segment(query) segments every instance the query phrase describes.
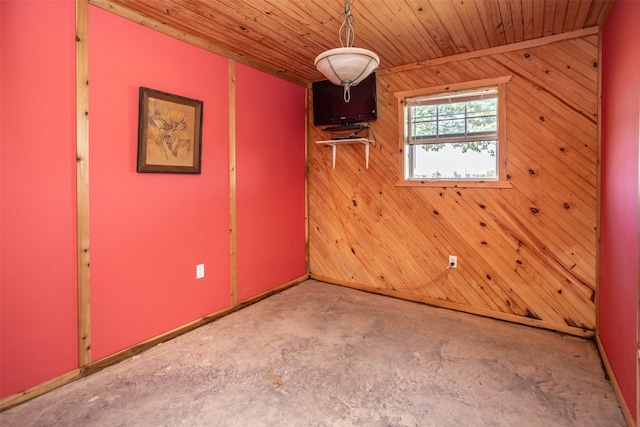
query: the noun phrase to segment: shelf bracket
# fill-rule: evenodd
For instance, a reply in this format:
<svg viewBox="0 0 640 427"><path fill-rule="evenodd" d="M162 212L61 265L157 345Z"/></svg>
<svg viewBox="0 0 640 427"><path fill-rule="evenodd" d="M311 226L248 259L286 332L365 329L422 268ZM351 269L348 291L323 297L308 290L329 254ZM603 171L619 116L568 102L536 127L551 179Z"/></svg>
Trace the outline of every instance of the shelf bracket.
<svg viewBox="0 0 640 427"><path fill-rule="evenodd" d="M357 144L361 144L365 145L365 149L366 169L368 169L369 164L370 142L370 138L348 138L344 139L338 139L321 141L317 141L316 144L328 145L332 146L333 164L333 168L335 168L336 160L336 151L338 145Z"/></svg>

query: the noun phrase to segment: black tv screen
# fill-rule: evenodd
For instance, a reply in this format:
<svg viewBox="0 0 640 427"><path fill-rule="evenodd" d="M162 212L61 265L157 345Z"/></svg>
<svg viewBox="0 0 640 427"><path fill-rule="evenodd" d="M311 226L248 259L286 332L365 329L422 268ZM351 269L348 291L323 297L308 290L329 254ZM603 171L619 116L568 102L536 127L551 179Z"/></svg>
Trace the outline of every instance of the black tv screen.
<svg viewBox="0 0 640 427"><path fill-rule="evenodd" d="M376 81L375 73L373 73L357 85L350 88L351 96L349 103L344 101L344 87L334 84L327 80L313 83L312 88L314 120L314 125L347 125L353 123L375 120L377 115Z"/></svg>

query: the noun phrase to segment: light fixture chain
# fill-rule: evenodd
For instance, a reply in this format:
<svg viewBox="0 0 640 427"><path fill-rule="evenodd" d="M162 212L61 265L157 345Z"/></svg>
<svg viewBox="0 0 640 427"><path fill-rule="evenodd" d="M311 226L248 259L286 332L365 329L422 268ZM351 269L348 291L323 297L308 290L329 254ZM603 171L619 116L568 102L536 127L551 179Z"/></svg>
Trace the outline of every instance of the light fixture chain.
<svg viewBox="0 0 640 427"><path fill-rule="evenodd" d="M353 22L355 21L355 17L350 13L351 0L345 0L345 11L338 16L344 17L341 26L339 30L339 40L342 47L352 47L354 43L355 39L355 32L353 26ZM343 33L344 35L344 41L343 38Z"/></svg>

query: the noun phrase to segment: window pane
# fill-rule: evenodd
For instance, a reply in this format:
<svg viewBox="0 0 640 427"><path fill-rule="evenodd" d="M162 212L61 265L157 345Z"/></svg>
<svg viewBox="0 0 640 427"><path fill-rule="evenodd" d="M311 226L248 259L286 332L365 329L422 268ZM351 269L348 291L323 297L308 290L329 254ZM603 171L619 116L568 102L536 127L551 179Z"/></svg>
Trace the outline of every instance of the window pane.
<svg viewBox="0 0 640 427"><path fill-rule="evenodd" d="M458 143L426 144L413 146L414 153L414 164L412 178L417 179L476 179L497 180L497 141L491 141L481 141Z"/></svg>
<svg viewBox="0 0 640 427"><path fill-rule="evenodd" d="M497 103L497 99L485 99L487 100L469 101L467 104L467 116L470 117L483 116L492 115L496 116Z"/></svg>
<svg viewBox="0 0 640 427"><path fill-rule="evenodd" d="M427 136L435 136L437 131L436 122L420 122L418 123L414 123L414 128L412 134L414 137Z"/></svg>
<svg viewBox="0 0 640 427"><path fill-rule="evenodd" d="M467 180L488 181L498 181L498 119L498 98L497 87L446 93L440 93L425 97L406 98L408 121L406 140L409 145L405 151L406 159L405 165L409 165L409 170L403 170L411 180L440 180L463 181Z"/></svg>
<svg viewBox="0 0 640 427"><path fill-rule="evenodd" d="M443 104L438 105L439 120L448 120L458 118L465 118L465 102L457 102L459 103Z"/></svg>
<svg viewBox="0 0 640 427"><path fill-rule="evenodd" d="M424 120L435 120L437 112L437 105L429 105L423 106L412 107L412 113L415 121Z"/></svg>
<svg viewBox="0 0 640 427"><path fill-rule="evenodd" d="M465 122L464 118L459 120L452 120L442 121L438 122L438 134L441 136L464 135L465 131Z"/></svg>
<svg viewBox="0 0 640 427"><path fill-rule="evenodd" d="M467 124L468 128L468 133L497 131L497 120L495 116L491 117L487 117L475 118L469 119Z"/></svg>

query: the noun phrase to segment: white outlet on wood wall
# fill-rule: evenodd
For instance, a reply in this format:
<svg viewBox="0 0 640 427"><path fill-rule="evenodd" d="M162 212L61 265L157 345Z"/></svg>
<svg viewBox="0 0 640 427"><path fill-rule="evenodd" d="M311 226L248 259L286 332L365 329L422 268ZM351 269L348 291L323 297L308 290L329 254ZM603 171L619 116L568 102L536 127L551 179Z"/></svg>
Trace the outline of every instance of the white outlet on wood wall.
<svg viewBox="0 0 640 427"><path fill-rule="evenodd" d="M453 255L450 255L449 260L449 267L452 268L457 268L457 256Z"/></svg>

